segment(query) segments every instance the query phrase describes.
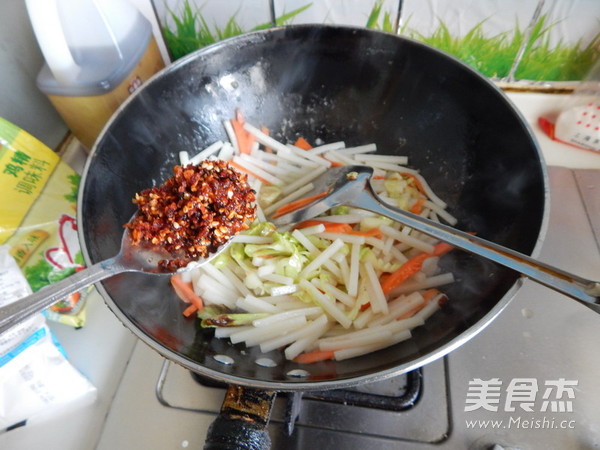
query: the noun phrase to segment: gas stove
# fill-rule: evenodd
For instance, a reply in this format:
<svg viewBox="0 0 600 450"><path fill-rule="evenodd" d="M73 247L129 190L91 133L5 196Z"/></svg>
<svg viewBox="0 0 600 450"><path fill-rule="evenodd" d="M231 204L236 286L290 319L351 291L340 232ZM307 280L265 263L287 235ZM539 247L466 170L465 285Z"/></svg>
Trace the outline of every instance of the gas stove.
<svg viewBox="0 0 600 450"><path fill-rule="evenodd" d="M592 448L600 444L600 411L597 407L600 391L596 375L600 369L600 358L590 349L600 336L600 316L581 305L533 282L525 281L508 308L478 336L446 357L400 377L346 391L279 394L268 429L274 449L335 448L353 449L444 448L470 449L503 448L536 449ZM186 370L165 360L144 345L138 342L108 415L97 449L130 448L201 448L208 428L218 412L225 393L225 388L200 382ZM600 186L600 172L550 167L551 217L540 259L590 278L598 277L600 266L597 217Z"/></svg>

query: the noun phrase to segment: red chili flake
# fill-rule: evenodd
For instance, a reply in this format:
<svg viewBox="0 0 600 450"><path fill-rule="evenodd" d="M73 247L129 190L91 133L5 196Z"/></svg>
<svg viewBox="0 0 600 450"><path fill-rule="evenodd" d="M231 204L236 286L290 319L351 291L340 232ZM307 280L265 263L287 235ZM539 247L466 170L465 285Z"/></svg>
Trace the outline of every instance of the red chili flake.
<svg viewBox="0 0 600 450"><path fill-rule="evenodd" d="M174 166L174 175L160 186L149 188L137 194L133 200L138 206L138 213L134 220L124 226L131 230L132 244L144 243L159 246L171 254L173 258L160 261L159 266L162 270L170 272L185 266L191 261L206 257L228 241L231 237L248 228L255 215L255 192L247 185L247 176L235 170L226 161L204 161L200 165Z"/></svg>

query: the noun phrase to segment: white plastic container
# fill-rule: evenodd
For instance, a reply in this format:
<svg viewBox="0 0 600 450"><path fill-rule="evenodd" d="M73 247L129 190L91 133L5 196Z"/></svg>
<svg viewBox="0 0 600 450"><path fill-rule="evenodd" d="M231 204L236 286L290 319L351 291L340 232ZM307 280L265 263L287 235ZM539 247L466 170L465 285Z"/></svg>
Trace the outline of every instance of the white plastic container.
<svg viewBox="0 0 600 450"><path fill-rule="evenodd" d="M37 79L38 88L46 94L74 134L86 147L91 148L97 136L106 122L119 105L148 78L165 66L153 36L151 24L128 0L26 0L27 9L37 39L46 62Z"/></svg>

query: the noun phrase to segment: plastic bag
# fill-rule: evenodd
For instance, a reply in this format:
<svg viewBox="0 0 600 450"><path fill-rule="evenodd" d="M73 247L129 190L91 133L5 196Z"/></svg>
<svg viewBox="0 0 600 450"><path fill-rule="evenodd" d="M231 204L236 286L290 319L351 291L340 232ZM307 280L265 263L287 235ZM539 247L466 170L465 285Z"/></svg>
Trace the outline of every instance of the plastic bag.
<svg viewBox="0 0 600 450"><path fill-rule="evenodd" d="M66 164L61 161L57 154L23 130L0 117L0 187L3 197L0 207L0 243L10 246L10 253L17 262L34 292L83 268L83 260L77 235L76 210L76 201L80 176ZM51 307L45 313L47 318L77 327L83 326L85 322L85 297L91 288L75 294Z"/></svg>
<svg viewBox="0 0 600 450"><path fill-rule="evenodd" d="M37 314L0 335L0 430L68 405L80 400L93 401L96 397L96 388L69 363L61 348L53 338L42 314ZM14 259L9 253L9 246L3 245L0 250L0 307L31 293L31 290Z"/></svg>
<svg viewBox="0 0 600 450"><path fill-rule="evenodd" d="M585 149L600 151L600 60L587 76L573 92L559 114L555 118L539 117L539 123L543 130L554 140Z"/></svg>

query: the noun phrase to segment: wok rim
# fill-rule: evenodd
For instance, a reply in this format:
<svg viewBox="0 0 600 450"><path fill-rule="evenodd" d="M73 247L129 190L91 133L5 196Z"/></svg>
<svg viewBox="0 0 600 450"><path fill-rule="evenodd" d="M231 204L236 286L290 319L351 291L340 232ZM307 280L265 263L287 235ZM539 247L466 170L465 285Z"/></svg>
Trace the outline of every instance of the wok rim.
<svg viewBox="0 0 600 450"><path fill-rule="evenodd" d="M107 292L102 282L96 283L96 288L111 311L135 336L163 357L189 370L222 382L253 388L286 392L348 388L362 384L380 381L417 369L446 356L472 339L497 318L513 299L523 284L524 277L520 276L493 307L476 322L460 334L432 352L395 367L363 375L345 378L313 381L290 377L289 380L275 382L236 376L201 365L171 350L147 334L125 315ZM256 36L278 33L288 29L324 29L332 31L342 30L391 36L402 41L407 41L450 60L473 74L497 94L515 114L526 132L540 162L541 180L543 184L543 204L539 232L531 253L531 257L538 257L548 230L550 197L548 168L536 137L531 126L502 89L480 73L459 59L434 47L411 38L376 30L344 25L325 25L303 24L275 27L246 33L223 40L197 50L169 64L151 77L118 107L102 129L87 158L81 177L77 203L78 235L84 260L88 266L94 263L90 257L84 237L84 223L82 208L87 175L98 150L98 143L127 106L141 92L166 73L174 71L201 55L207 55L225 46L229 46L238 41L245 41Z"/></svg>

